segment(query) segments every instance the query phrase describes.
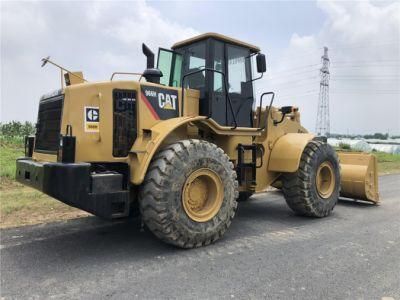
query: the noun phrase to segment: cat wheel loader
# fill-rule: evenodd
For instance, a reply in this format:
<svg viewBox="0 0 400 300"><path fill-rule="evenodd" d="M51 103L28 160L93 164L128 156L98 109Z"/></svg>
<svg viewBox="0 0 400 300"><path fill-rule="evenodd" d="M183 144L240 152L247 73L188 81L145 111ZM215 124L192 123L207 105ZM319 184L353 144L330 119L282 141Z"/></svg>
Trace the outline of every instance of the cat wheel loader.
<svg viewBox="0 0 400 300"><path fill-rule="evenodd" d="M263 192L271 185L281 189L288 206L298 214L310 217L326 217L332 212L340 196L370 201L375 203L379 202L376 162L375 156L359 153L336 152L324 139L309 132L301 125L299 109L293 106L274 107L273 103L275 96L273 92L263 92L259 100L254 97L254 83L267 70L265 57L256 46L215 33L207 33L174 44L171 49L159 48L156 68L153 52L143 43L143 52L147 58L147 67L143 73L114 73L108 81L88 82L81 72L72 72L45 58L42 65L49 63L61 68L61 89L40 98L36 135L25 138L26 157L18 159L16 174L18 181L35 188L65 203L104 218L114 219L128 216L139 207L142 221L154 235L166 242L182 248L191 248L207 245L222 237L234 218L239 200L246 200L251 194ZM137 76L133 79L115 80L116 76Z"/></svg>

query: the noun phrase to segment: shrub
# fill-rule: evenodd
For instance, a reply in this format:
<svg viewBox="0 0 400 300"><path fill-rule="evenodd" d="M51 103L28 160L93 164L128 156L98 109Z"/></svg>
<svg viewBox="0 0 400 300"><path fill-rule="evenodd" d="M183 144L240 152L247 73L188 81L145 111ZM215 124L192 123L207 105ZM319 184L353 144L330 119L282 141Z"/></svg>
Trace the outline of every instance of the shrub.
<svg viewBox="0 0 400 300"><path fill-rule="evenodd" d="M349 144L345 143L339 143L339 148L345 150L351 150L351 146Z"/></svg>
<svg viewBox="0 0 400 300"><path fill-rule="evenodd" d="M22 137L33 134L35 131L35 127L34 123L27 121L23 123L18 121L11 121L11 122L0 124L0 133L2 136L11 137Z"/></svg>

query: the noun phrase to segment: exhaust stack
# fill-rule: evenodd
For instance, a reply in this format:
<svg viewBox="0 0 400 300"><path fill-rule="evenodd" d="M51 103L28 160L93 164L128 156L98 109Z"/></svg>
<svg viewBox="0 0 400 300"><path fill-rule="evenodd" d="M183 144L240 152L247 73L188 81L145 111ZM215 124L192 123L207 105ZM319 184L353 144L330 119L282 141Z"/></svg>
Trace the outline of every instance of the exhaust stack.
<svg viewBox="0 0 400 300"><path fill-rule="evenodd" d="M154 54L150 49L148 46L143 43L142 44L142 49L143 53L147 58L147 69L151 69L154 68Z"/></svg>
<svg viewBox="0 0 400 300"><path fill-rule="evenodd" d="M145 77L148 82L150 82L158 84L160 83L160 79L163 75L161 71L158 69L154 68L154 54L143 42L142 44L142 49L143 53L147 58L147 67L145 71L142 73L143 77Z"/></svg>

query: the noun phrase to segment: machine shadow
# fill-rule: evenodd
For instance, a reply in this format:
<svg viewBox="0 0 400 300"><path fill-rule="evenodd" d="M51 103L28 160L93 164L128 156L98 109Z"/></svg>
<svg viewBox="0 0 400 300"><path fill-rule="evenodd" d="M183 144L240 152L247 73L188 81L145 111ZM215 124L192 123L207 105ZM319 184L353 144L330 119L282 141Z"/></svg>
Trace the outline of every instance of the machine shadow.
<svg viewBox="0 0 400 300"><path fill-rule="evenodd" d="M169 255L175 255L181 252L183 256L187 251L166 244L159 240L148 230L141 227L140 218L115 222L103 221L94 217L89 217L83 219L71 220L60 225L56 225L57 231L62 233L46 237L46 228L55 225L51 224L37 227L33 226L30 230L32 235L41 237L28 243L22 243L19 247L23 247L24 254L23 259L45 264L60 264L70 261L81 264L86 264L96 260L96 265L121 261L134 263L146 259L154 259L160 256L168 258ZM294 214L287 206L282 197L281 199L251 199L247 202L239 203L237 215L233 221L230 229L221 240L210 246L189 251L201 252L214 247L220 247L245 237L249 234L268 233L268 231L283 230L316 222L321 220L301 217Z"/></svg>
<svg viewBox="0 0 400 300"><path fill-rule="evenodd" d="M67 261L82 264L89 264L94 261L98 264L105 264L123 261L134 264L146 259L151 260L161 256L167 258L171 255L187 255L187 251L166 244L159 240L146 228L142 228L140 219L123 220L114 222L104 221L95 217L72 220L65 222L30 227L28 235L39 237L15 247L23 247L23 261L16 263L22 267L31 260L41 264L61 265ZM214 244L207 247L190 250L199 253L235 242L249 235L264 234L270 232L307 226L324 221L325 219L301 217L290 210L280 192L271 192L252 197L247 201L238 203L238 211L230 229L222 239ZM352 209L371 209L376 206L369 203L340 198L338 205L348 207ZM335 212L331 217L336 218Z"/></svg>
<svg viewBox="0 0 400 300"><path fill-rule="evenodd" d="M370 202L361 200L345 198L339 198L338 204L341 205L351 207L355 207L355 208L359 207L366 208L377 208L375 207L380 205Z"/></svg>

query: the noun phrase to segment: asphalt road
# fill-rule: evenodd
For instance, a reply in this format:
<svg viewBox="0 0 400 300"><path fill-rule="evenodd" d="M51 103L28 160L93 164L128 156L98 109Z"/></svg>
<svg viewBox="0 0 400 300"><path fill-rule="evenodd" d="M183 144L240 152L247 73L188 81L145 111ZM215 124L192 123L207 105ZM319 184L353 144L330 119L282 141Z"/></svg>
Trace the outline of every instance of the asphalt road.
<svg viewBox="0 0 400 300"><path fill-rule="evenodd" d="M384 297L400 298L400 175L388 175L380 178L382 204L377 206L340 200L332 216L324 219L312 219L296 216L287 207L280 193L272 193L259 195L248 202L240 204L238 213L231 227L223 239L211 246L193 250L180 250L161 243L149 233L141 230L138 221L109 223L93 218L6 230L1 231L1 299L49 298L62 299L113 299L196 298L309 299L380 299Z"/></svg>

